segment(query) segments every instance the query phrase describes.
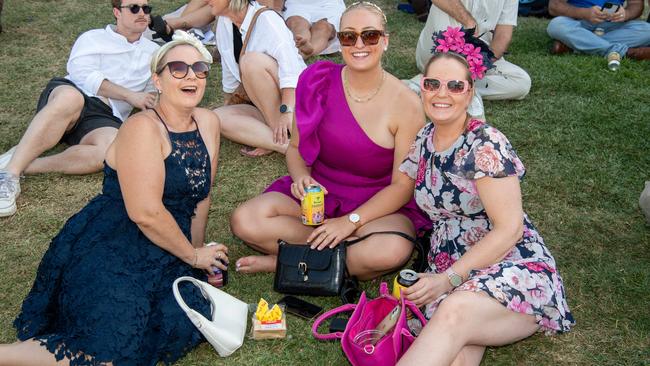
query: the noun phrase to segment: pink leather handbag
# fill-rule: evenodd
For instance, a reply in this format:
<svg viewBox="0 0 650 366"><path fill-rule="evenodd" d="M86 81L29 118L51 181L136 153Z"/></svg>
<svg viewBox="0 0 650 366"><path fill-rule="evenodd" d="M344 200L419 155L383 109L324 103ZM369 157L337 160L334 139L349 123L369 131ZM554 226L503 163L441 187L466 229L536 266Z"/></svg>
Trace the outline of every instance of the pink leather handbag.
<svg viewBox="0 0 650 366"><path fill-rule="evenodd" d="M402 297L399 301L389 293L387 284L383 281L380 286L380 295L377 299L368 300L364 291L357 304L347 304L331 310L318 317L312 327L312 333L317 340L333 340L340 339L343 350L348 359L353 366L394 366L416 338L409 329L406 312L407 308L421 323L424 327L426 320L418 308L411 302ZM318 329L322 322L336 314L349 311L353 311L344 331L326 334L318 334ZM385 333L381 332L376 329L388 314L394 311L397 306L401 308L395 326Z"/></svg>

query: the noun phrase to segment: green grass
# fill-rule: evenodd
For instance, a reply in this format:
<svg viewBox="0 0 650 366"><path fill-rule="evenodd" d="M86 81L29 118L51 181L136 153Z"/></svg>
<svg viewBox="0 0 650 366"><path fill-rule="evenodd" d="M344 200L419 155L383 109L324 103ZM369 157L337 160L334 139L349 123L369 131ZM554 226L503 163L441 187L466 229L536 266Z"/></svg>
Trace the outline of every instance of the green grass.
<svg viewBox="0 0 650 366"><path fill-rule="evenodd" d="M536 223L557 260L564 279L570 307L578 323L572 332L555 338L537 335L514 345L487 349L484 365L547 365L551 364L650 365L650 232L637 205L644 181L650 179L650 94L647 89L650 63L623 60L620 72L608 72L603 58L577 55L551 56L546 51L551 42L545 32L546 20L521 18L507 59L527 69L534 81L530 95L522 102L485 102L487 119L509 137L529 170L523 185L525 210ZM5 30L0 39L0 152L16 144L32 116L40 90L53 75L65 76L65 65L73 40L84 30L101 27L112 20L107 0L31 1L7 0L1 17ZM34 278L38 263L50 241L66 220L101 190L101 174L79 177L50 174L25 178L16 216L0 220L0 342L14 342L15 332L11 325ZM253 253L228 231L228 215L238 204L260 192L272 180L285 173L284 160L279 154L263 159L249 159L239 156L237 145L224 140L206 238L229 243L233 259ZM339 344L316 342L309 333L310 323L291 317L287 341L247 341L241 349L225 361L233 365L262 365L295 364L332 365L346 364ZM402 79L415 74L414 49L421 25L411 16L394 11L395 1L383 0L392 34L390 48L384 61L388 70ZM232 273L228 291L250 303L262 296L274 302L281 297L272 291L272 275L244 276ZM206 343L180 361L178 365L212 365L222 361ZM222 104L217 66L203 104L210 107ZM153 1L158 11L169 11L183 1ZM313 297L312 301L329 308L338 305L335 299ZM375 281L364 285L375 294L379 283Z"/></svg>

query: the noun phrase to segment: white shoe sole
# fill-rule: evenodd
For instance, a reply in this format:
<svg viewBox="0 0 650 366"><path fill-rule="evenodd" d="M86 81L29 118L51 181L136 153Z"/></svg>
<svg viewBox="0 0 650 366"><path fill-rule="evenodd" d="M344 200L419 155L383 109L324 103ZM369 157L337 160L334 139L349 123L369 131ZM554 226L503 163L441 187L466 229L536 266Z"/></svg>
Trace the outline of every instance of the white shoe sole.
<svg viewBox="0 0 650 366"><path fill-rule="evenodd" d="M6 217L14 215L16 213L17 209L16 203L14 202L13 204L7 207L1 208L0 209L0 217Z"/></svg>

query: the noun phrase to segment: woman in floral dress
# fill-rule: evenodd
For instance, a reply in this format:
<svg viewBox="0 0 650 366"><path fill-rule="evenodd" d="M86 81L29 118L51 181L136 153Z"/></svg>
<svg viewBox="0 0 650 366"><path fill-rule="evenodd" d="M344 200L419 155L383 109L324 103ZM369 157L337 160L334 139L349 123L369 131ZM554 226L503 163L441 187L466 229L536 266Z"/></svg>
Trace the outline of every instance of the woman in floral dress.
<svg viewBox="0 0 650 366"><path fill-rule="evenodd" d="M427 116L433 121L422 129L400 169L414 180L416 202L431 218L433 225L428 272L420 275L420 280L405 291L406 297L420 306L427 305L426 315L431 319L412 346L400 361L399 365L479 365L486 347L512 343L540 331L551 333L568 331L574 322L567 305L562 281L553 258L536 229L522 209L519 181L524 176L525 168L508 140L500 131L482 121L471 119L466 111L473 95L473 82L470 67L463 56L451 53L435 53L426 69L422 84L422 98Z"/></svg>

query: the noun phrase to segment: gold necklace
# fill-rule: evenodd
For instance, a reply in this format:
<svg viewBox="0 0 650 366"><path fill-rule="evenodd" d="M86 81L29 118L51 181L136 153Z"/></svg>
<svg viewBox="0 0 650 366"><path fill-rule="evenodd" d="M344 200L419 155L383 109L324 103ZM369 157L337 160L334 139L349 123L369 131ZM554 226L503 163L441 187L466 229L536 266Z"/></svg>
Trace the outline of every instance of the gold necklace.
<svg viewBox="0 0 650 366"><path fill-rule="evenodd" d="M377 88L371 93L365 97L357 97L353 95L348 84L347 75L347 69L344 69L343 74L343 83L344 89L347 95L357 103L364 103L369 101L376 96L381 89L386 78L386 72L382 69L382 78Z"/></svg>

